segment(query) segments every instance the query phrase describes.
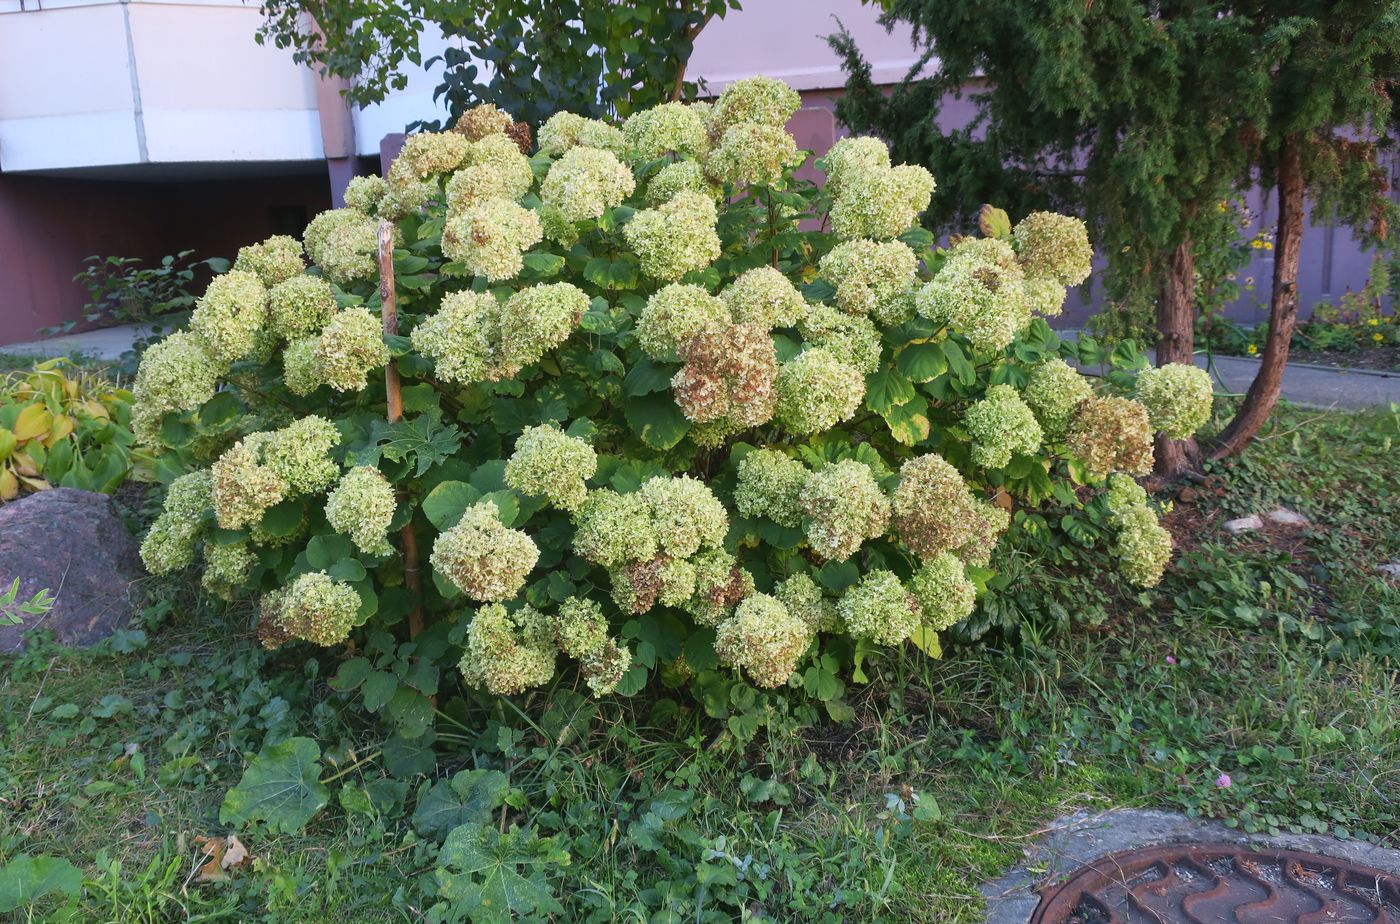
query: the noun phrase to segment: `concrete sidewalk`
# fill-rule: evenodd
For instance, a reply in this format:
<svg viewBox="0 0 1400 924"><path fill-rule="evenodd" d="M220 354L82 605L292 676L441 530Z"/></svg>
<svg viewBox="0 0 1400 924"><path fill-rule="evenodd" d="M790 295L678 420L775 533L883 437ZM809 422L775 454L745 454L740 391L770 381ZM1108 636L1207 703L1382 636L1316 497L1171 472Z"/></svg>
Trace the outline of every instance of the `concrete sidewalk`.
<svg viewBox="0 0 1400 924"><path fill-rule="evenodd" d="M1400 402L1400 374L1368 370L1349 370L1308 364L1290 363L1283 374L1282 397L1291 403L1314 408L1361 408ZM123 325L104 329L0 347L0 354L35 356L79 356L101 360L118 360L148 328L136 325ZM1259 359L1217 355L1210 358L1210 369L1221 392L1243 394L1248 388L1259 366ZM1196 355L1196 365L1207 369L1207 356ZM1072 339L1079 331L1060 331L1062 338Z"/></svg>
<svg viewBox="0 0 1400 924"><path fill-rule="evenodd" d="M24 356L49 357L65 356L101 360L117 360L127 351L131 350L136 339L149 333L150 328L144 325L128 324L79 333L56 336L40 340L0 346L0 354Z"/></svg>

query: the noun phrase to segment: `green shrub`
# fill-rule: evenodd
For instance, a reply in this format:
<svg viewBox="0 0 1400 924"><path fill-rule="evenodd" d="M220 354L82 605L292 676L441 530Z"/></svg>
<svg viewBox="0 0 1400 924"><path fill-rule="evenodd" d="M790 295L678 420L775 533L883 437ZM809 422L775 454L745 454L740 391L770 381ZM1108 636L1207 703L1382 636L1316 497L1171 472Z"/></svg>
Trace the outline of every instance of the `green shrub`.
<svg viewBox="0 0 1400 924"><path fill-rule="evenodd" d="M414 738L433 721L429 698L446 690L438 670L455 663L468 686L506 695L551 682L565 654L594 694L639 692L650 677L712 689L728 668L763 686L814 684L813 696L840 696L830 668L908 641L936 653L937 633L970 614L1012 507L1082 507L1113 472L1146 473L1152 463L1149 410L1124 394L1134 378L1117 372L1101 397L1059 355L1095 361L1092 341L1061 345L1043 320L1087 274L1091 255L1082 222L1040 212L1013 227L1004 212L985 210L986 236L940 250L917 222L935 186L922 168L891 166L884 145L872 138L842 141L825 157L826 188L793 177L802 157L784 128L798 95L776 80L738 81L711 105L665 104L616 126L563 113L539 130L543 152L527 158L507 136L412 135L387 177L355 180L345 208L318 216L304 233L309 270L285 237L246 250L199 302L191 326L148 351L136 385L138 435L163 451L158 470L173 486L143 551L153 572L183 567L204 552L207 585L229 595L260 595L264 642L356 646L335 679ZM1159 578L1166 538L1144 496L1118 489L1124 508L1099 518L1138 579ZM392 239L398 333L381 335L375 228ZM1020 391L1049 362L1037 392ZM1117 365L1141 363L1123 347ZM815 654L824 669L798 671ZM401 394L404 419L388 419Z"/></svg>

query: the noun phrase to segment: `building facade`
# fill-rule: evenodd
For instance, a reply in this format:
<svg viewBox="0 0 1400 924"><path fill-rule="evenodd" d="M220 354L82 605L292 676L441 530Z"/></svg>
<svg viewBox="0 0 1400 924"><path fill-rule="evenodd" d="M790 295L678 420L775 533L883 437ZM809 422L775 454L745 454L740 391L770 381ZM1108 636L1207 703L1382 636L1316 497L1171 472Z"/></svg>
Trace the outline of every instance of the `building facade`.
<svg viewBox="0 0 1400 924"><path fill-rule="evenodd" d="M413 71L405 88L375 106L353 111L341 98L342 85L293 62L290 53L254 42L261 17L256 5L236 0L0 0L0 345L33 338L40 329L80 318L85 298L72 278L88 255L139 257L149 261L190 248L199 257L232 256L240 245L277 233L297 233L316 212L333 206L351 175L381 170L382 152L395 150L395 139L410 122L444 115L431 96L438 74ZM760 73L782 78L803 93L804 105L791 124L800 146L822 153L841 133L833 111L845 78L824 37L843 25L855 35L879 82L895 82L918 58L906 32L888 32L876 22L877 9L858 0L744 0L743 8L709 24L698 40L688 71L716 93L734 79ZM1306 306L1364 284L1369 261L1344 230L1309 228L1302 291ZM951 127L971 117L970 103L953 99L942 116ZM1093 304L1080 293L1064 322L1081 323ZM1262 281L1269 277L1269 254L1263 253L1248 271ZM436 34L425 36L425 59L446 43ZM1269 202L1261 198L1254 210L1269 222ZM1235 314L1248 320L1258 311L1242 304Z"/></svg>

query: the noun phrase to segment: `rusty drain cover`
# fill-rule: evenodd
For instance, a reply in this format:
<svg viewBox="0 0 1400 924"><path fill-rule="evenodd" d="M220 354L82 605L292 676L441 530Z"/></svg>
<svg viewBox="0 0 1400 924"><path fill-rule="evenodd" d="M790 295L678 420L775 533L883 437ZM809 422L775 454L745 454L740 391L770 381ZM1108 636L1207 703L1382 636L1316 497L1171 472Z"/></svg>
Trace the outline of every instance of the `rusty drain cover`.
<svg viewBox="0 0 1400 924"><path fill-rule="evenodd" d="M1079 870L1067 881L1045 893L1029 924L1221 924L1283 924L1400 924L1400 877L1331 857L1286 850L1249 851L1232 845L1187 844L1135 850L1104 857Z"/></svg>

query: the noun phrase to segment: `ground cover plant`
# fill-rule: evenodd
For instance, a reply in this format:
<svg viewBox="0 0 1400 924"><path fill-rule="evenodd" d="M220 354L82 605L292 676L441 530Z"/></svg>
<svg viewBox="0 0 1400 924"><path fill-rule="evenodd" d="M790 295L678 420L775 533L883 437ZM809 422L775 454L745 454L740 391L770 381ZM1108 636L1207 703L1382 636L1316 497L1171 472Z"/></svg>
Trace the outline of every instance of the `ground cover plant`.
<svg viewBox="0 0 1400 924"><path fill-rule="evenodd" d="M1165 521L1183 548L1155 590L1131 588L1103 558L1058 559L1057 543L999 552L1025 570L981 601L1015 623L938 662L907 648L870 666L870 683L851 688L852 717L840 724L810 713L800 690L756 694L759 705L779 718L772 731L738 748L705 704L664 688L596 701L558 685L531 698L476 701L442 725L434 763L386 747L386 733L332 680L335 663L311 648L263 649L253 631L255 609L202 594L184 575L151 580L142 620L94 651L37 647L6 664L0 686L4 759L0 771L0 900L18 875L52 884L48 896L18 907L17 919L107 921L418 921L453 876L438 877L445 826L490 804L491 825L533 832L530 843L511 842L517 872L534 877L562 907L557 920L699 920L982 921L976 884L1007 869L1048 820L1066 811L1138 804L1220 817L1249 830L1325 831L1393 845L1400 807L1389 783L1400 765L1399 590L1374 564L1400 558L1396 412L1336 413L1284 410L1251 450L1176 497ZM299 832L219 822L225 795L263 748L313 737L330 802ZM1284 503L1314 523L1235 538L1218 531L1221 520ZM223 869L196 839L236 835L248 858Z"/></svg>

